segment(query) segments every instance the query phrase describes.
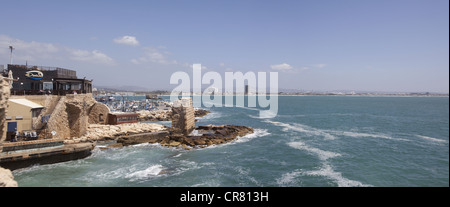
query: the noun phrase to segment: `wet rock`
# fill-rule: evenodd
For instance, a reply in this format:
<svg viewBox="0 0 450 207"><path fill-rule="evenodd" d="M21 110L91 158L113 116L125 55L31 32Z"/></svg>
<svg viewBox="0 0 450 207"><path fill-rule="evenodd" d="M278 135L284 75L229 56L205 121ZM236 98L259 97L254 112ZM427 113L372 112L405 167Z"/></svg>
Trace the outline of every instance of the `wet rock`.
<svg viewBox="0 0 450 207"><path fill-rule="evenodd" d="M210 111L203 109L195 109L194 113L195 117L202 117L210 113Z"/></svg>
<svg viewBox="0 0 450 207"><path fill-rule="evenodd" d="M179 133L175 130L169 129L165 131L146 133L140 133L129 135L123 135L117 138L117 143L107 146L112 148L117 147L139 144L144 143L158 143L163 146L170 147L180 147L183 149L189 150L193 147L206 147L212 145L217 145L227 143L232 141L240 137L253 133L253 129L249 127L242 126L228 125L210 125L206 126L200 126L196 128L202 136L187 136Z"/></svg>
<svg viewBox="0 0 450 207"><path fill-rule="evenodd" d="M107 148L122 148L123 146L123 144L121 143L114 143L109 145L108 144Z"/></svg>

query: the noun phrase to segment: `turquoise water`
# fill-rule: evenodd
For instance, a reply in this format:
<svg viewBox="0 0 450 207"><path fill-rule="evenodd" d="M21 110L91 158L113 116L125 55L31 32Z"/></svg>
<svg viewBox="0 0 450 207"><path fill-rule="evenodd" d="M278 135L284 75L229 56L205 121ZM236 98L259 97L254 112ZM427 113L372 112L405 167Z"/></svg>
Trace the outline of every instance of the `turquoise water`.
<svg viewBox="0 0 450 207"><path fill-rule="evenodd" d="M279 109L277 117L270 119L258 119L258 111L253 108L210 108L212 113L200 119L197 124L226 124L245 125L255 128L255 133L227 144L189 151L165 148L155 144L144 144L117 149L101 150L96 148L91 156L85 159L49 165L36 166L12 172L20 186L449 186L449 97L354 97L306 96L304 97L279 97Z"/></svg>

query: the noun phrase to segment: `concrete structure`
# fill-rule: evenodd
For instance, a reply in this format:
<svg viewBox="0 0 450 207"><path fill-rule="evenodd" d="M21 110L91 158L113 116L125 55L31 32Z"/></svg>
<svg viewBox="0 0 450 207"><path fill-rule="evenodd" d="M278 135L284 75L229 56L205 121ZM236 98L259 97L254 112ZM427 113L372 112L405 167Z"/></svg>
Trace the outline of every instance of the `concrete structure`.
<svg viewBox="0 0 450 207"><path fill-rule="evenodd" d="M193 105L192 100L192 98L181 98L180 100L174 101L172 109L172 128L173 126L175 132L180 133L187 135L191 133L195 128L195 117Z"/></svg>
<svg viewBox="0 0 450 207"><path fill-rule="evenodd" d="M0 152L0 166L7 169L12 170L28 167L37 164L49 164L84 158L90 155L95 146L95 143L64 144L64 139L48 139L46 140L40 140L21 142L3 143L3 148Z"/></svg>
<svg viewBox="0 0 450 207"><path fill-rule="evenodd" d="M14 137L16 131L23 132L31 132L34 130L33 126L33 122L39 115L44 107L41 105L23 98L18 99L12 98L9 101L9 105L8 110L5 117L6 122L3 129L3 137L5 137L5 141L10 141L13 135Z"/></svg>

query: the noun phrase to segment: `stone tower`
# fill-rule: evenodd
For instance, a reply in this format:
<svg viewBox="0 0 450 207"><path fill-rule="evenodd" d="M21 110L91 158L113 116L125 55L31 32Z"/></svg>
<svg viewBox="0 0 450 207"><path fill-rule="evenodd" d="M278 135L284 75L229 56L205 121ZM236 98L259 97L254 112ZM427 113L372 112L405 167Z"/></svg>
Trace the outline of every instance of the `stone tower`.
<svg viewBox="0 0 450 207"><path fill-rule="evenodd" d="M193 105L192 100L192 98L182 98L174 102L172 109L172 126L176 131L186 135L190 134L195 128L195 117Z"/></svg>

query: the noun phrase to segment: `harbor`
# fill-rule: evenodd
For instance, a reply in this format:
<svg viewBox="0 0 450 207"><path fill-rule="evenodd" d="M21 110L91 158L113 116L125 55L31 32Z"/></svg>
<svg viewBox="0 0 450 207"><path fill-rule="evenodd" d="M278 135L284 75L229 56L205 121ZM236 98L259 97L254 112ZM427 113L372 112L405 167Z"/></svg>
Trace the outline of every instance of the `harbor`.
<svg viewBox="0 0 450 207"><path fill-rule="evenodd" d="M98 95L94 96L95 100L108 106L111 112L134 112L146 110L170 110L173 104L162 98L155 95L154 96L150 95L139 96L109 95L104 94L102 95Z"/></svg>

